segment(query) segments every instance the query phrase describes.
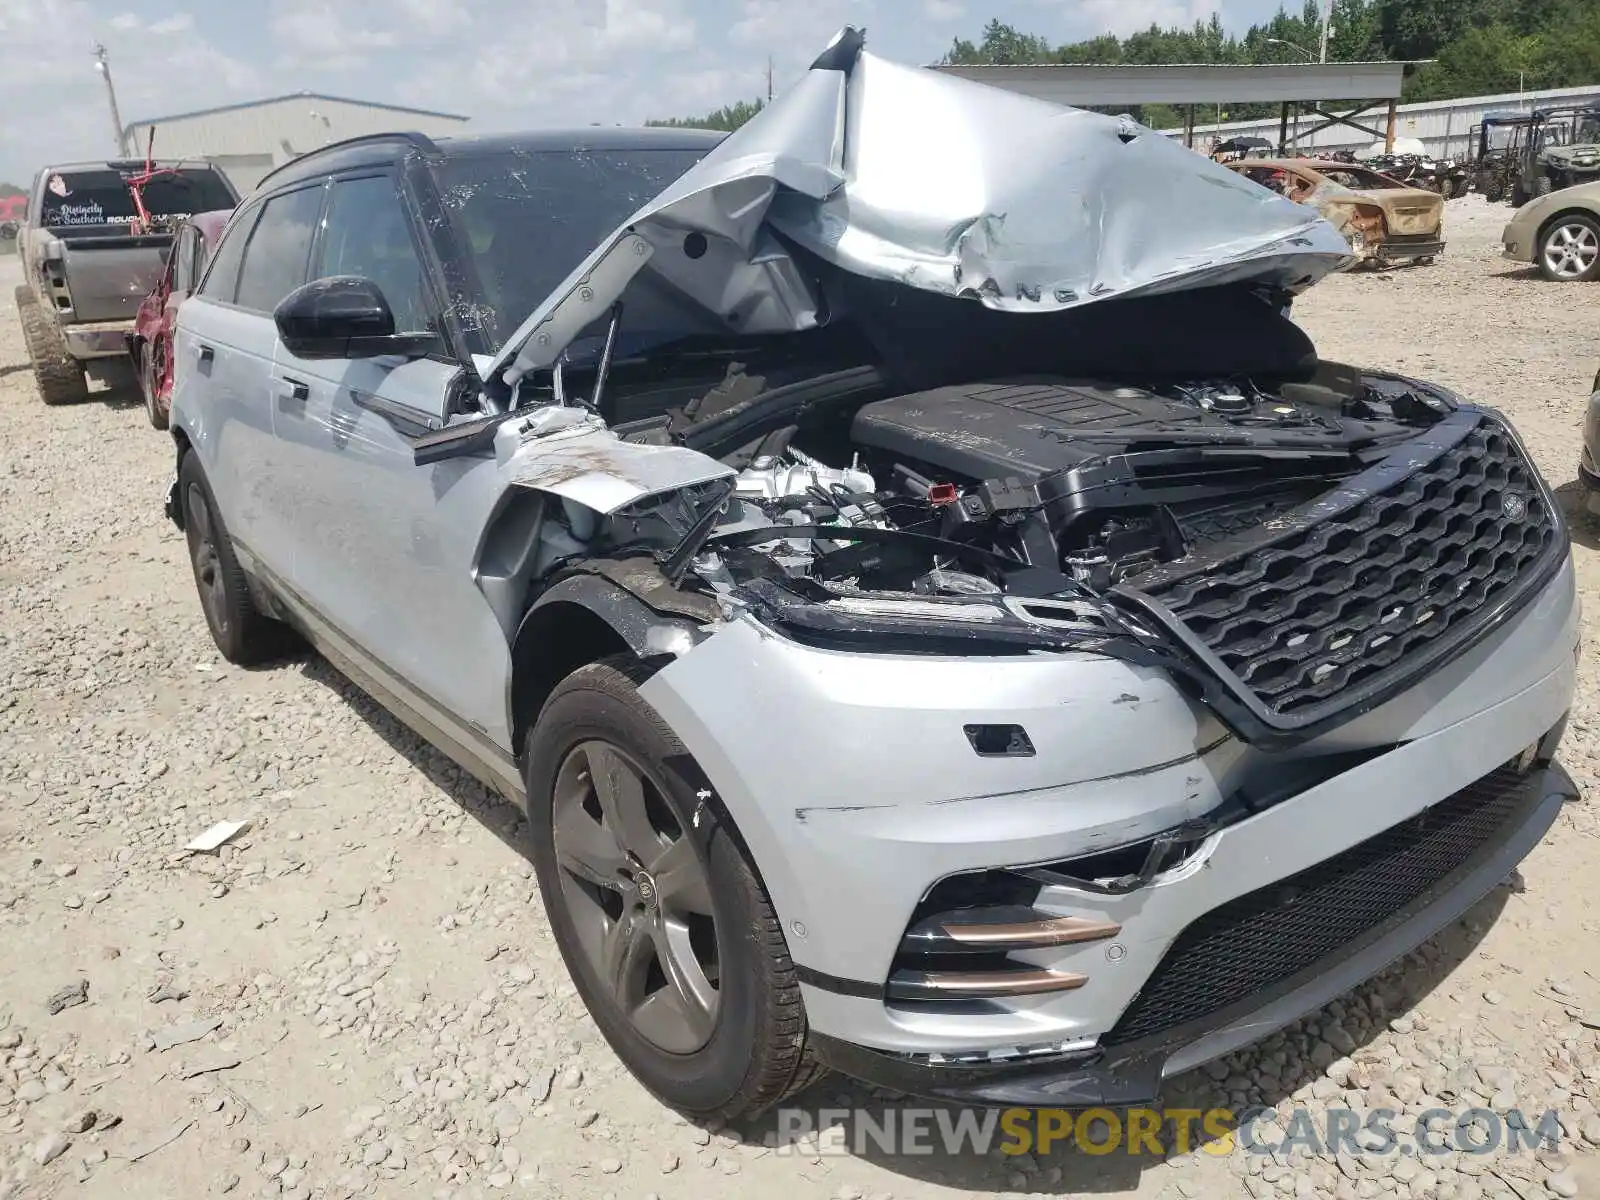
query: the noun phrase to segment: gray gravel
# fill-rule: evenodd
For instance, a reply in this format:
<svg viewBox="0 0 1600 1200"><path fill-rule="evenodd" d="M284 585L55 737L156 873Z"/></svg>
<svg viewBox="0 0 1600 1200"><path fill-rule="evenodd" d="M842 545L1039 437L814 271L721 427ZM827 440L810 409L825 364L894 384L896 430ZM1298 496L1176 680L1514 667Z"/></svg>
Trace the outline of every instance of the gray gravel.
<svg viewBox="0 0 1600 1200"><path fill-rule="evenodd" d="M773 1150L757 1131L699 1130L658 1106L624 1073L589 1023L555 955L527 864L506 844L516 816L315 659L248 672L221 663L204 632L179 537L159 511L171 454L132 397L116 393L72 409L45 410L34 393L13 315L0 327L0 939L11 967L0 974L0 1197L256 1196L287 1197L809 1197L848 1200L1086 1192L1169 1197L1509 1197L1600 1195L1600 954L1600 820L1593 800L1574 804L1520 873L1471 915L1366 987L1260 1046L1169 1083L1171 1104L1270 1108L1279 1131L1295 1129L1295 1110L1555 1109L1565 1134L1560 1152L1420 1155L1171 1152L1166 1162L1077 1154L900 1159L835 1152L836 1134ZM1505 213L1473 198L1450 204L1447 255L1433 268L1331 279L1296 307L1326 355L1428 375L1512 413L1552 483L1573 481L1582 404L1600 355L1600 289L1545 285L1494 256ZM1596 659L1589 639L1565 760L1586 789L1596 783ZM1575 547L1585 595L1600 594L1599 529L1579 519ZM252 824L215 854L183 854L183 843L221 820ZM886 1102L840 1080L827 1080L806 1105ZM49 1013L49 1000L82 979L86 998ZM166 1050L174 1026L203 1030ZM0 282L14 282L14 260L0 260Z"/></svg>

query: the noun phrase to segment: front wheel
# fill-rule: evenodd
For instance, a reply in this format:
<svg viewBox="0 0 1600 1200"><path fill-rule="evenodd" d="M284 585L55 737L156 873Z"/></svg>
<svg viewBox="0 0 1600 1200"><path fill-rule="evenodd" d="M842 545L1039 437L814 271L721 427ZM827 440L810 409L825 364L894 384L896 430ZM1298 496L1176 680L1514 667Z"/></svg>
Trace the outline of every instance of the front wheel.
<svg viewBox="0 0 1600 1200"><path fill-rule="evenodd" d="M1600 221L1585 214L1574 213L1558 218L1541 235L1538 251L1538 261L1541 274L1547 280L1563 282L1590 281L1600 277Z"/></svg>
<svg viewBox="0 0 1600 1200"><path fill-rule="evenodd" d="M798 981L777 916L737 837L679 739L637 692L650 670L627 656L584 666L555 687L528 737L525 757L534 864L551 927L569 972L601 1033L634 1075L665 1104L694 1117L729 1122L757 1115L810 1082L816 1071L806 1045L807 1028Z"/></svg>
<svg viewBox="0 0 1600 1200"><path fill-rule="evenodd" d="M1531 191L1533 197L1541 197L1551 194L1556 188L1554 180L1548 176L1541 176L1534 181Z"/></svg>

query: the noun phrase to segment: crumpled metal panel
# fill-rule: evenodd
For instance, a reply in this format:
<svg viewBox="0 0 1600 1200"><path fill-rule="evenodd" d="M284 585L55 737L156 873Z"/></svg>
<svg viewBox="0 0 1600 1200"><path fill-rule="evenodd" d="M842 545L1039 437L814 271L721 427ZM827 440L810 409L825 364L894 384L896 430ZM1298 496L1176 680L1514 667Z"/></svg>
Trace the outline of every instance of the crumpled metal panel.
<svg viewBox="0 0 1600 1200"><path fill-rule="evenodd" d="M1021 313L1060 309L1104 299L1254 280L1298 290L1350 261L1345 239L1313 210L1290 201L1129 120L1067 108L937 72L888 62L864 52L860 32L847 27L800 81L607 238L507 341L484 375L504 370L507 383L553 362L584 327L601 317L640 270L658 272L741 333L782 333L815 326L819 306L811 282L775 236L775 231L847 271Z"/></svg>

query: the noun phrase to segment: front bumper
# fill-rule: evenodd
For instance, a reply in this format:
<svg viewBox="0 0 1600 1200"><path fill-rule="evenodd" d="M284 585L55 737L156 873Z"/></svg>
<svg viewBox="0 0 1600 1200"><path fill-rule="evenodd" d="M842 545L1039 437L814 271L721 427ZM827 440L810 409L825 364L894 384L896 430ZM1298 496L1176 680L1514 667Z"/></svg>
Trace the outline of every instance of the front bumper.
<svg viewBox="0 0 1600 1200"><path fill-rule="evenodd" d="M911 1081L938 1060L1095 1051L1152 978L1177 937L1199 916L1300 873L1416 816L1494 771L1559 725L1574 695L1578 614L1571 562L1503 626L1388 702L1304 745L1270 754L1241 743L1160 673L1089 655L1039 655L1007 660L863 655L802 647L738 619L657 673L640 690L684 742L747 844L787 933L813 1030L830 1061L855 1074L892 1073L902 1090L931 1090ZM1207 832L1203 844L1178 865L1120 894L1056 883L1031 902L1045 916L1118 927L1115 936L1011 954L1018 966L1083 979L1077 988L965 1006L905 1002L891 996L891 975L916 909L936 884L973 872L1027 869L1127 845L1213 814L1242 791L1301 773L1311 780L1251 815ZM1491 887L1546 829L1555 809L1546 805L1500 839L1509 857L1478 866L1494 880L1462 879L1388 929L1357 969L1346 955L1286 993L1267 1015L1221 1014L1214 1030L1164 1030L1160 1046L1118 1049L1157 1060L1140 1068L1141 1084L1254 1038L1337 995L1421 940ZM1022 725L1036 754L982 758L961 732L972 721ZM759 681L763 704L748 704L748 682ZM1082 1068L1104 1078L1099 1062Z"/></svg>
<svg viewBox="0 0 1600 1200"><path fill-rule="evenodd" d="M1346 945L1334 961L1322 962L1245 1001L1200 1020L1110 1048L1034 1061L941 1065L871 1050L827 1035L816 1038L815 1052L829 1065L858 1079L907 1093L985 1105L1039 1107L1123 1106L1150 1103L1158 1097L1162 1080L1252 1044L1353 989L1463 915L1498 884L1534 848L1556 820L1563 803L1578 792L1564 770L1553 763L1524 777L1514 819L1504 828L1505 840L1487 840L1472 858L1361 939Z"/></svg>
<svg viewBox="0 0 1600 1200"><path fill-rule="evenodd" d="M62 326L62 330L69 354L77 360L126 356L128 352L128 336L133 328L133 322L124 320L105 322L96 322Z"/></svg>

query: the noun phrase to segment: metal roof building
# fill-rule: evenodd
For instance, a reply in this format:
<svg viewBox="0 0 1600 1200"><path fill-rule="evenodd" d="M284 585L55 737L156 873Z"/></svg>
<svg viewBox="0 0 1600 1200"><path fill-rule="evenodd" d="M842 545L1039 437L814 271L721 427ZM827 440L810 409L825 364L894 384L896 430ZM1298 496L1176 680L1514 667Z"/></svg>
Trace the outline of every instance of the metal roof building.
<svg viewBox="0 0 1600 1200"><path fill-rule="evenodd" d="M1526 91L1405 104L1397 107L1397 137L1418 139L1430 153L1442 157L1466 155L1476 151L1471 132L1485 115L1501 116L1527 112L1535 108L1600 104L1600 83L1588 86ZM1361 132L1332 126L1298 140L1301 147L1320 151L1342 149L1365 153L1373 140ZM1197 125L1193 134L1208 140L1214 133L1222 137L1249 136L1274 137L1277 117L1256 120ZM1172 136L1183 137L1183 130L1162 130Z"/></svg>
<svg viewBox="0 0 1600 1200"><path fill-rule="evenodd" d="M1185 138L1193 142L1195 107L1242 103L1274 103L1281 106L1277 121L1280 144L1289 140L1290 114L1309 113L1322 120L1321 128L1343 125L1382 140L1395 137L1395 110L1406 76L1422 63L1415 61L1242 64L1163 64L1159 65L1089 64L939 65L933 69L1062 105L1110 107L1160 103L1183 106L1187 114ZM1386 126L1378 129L1355 119L1379 104L1387 106ZM1332 103L1356 104L1352 110L1338 114L1323 107Z"/></svg>
<svg viewBox="0 0 1600 1200"><path fill-rule="evenodd" d="M261 100L132 122L124 131L129 156L143 156L152 128L155 132L154 149L158 157L208 158L224 169L241 193L248 193L270 170L330 142L367 134L413 130L437 137L459 132L466 116L349 99L310 92L300 92Z"/></svg>

